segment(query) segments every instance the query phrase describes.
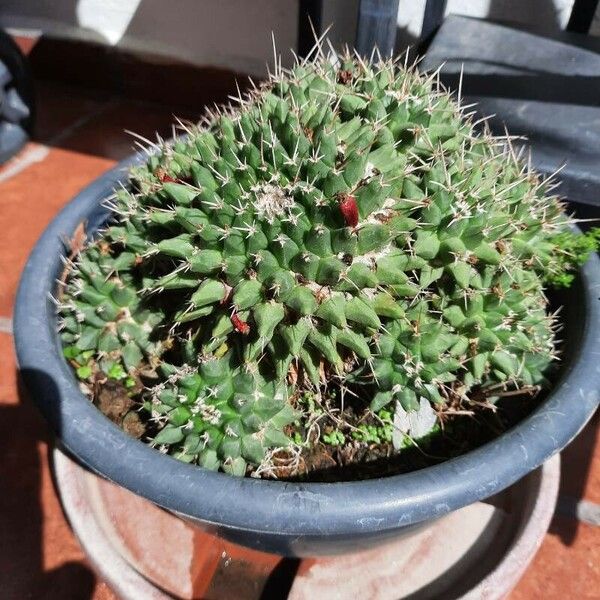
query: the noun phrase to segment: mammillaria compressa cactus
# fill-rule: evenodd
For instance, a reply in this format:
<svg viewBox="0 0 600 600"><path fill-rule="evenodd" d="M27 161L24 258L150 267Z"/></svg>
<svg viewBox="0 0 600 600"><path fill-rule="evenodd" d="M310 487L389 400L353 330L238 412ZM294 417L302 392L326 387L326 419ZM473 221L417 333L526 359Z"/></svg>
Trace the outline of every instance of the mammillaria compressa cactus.
<svg viewBox="0 0 600 600"><path fill-rule="evenodd" d="M349 56L334 60L325 57L278 72L234 106L210 114L198 126L187 126L185 137L150 148L147 164L131 169L129 186L116 192L111 201L115 220L76 257L59 298L65 352L89 392L105 379L117 380L147 417L149 442L181 459L238 474L263 473L274 456L295 455L323 441L344 446L369 441L367 432L429 406L434 415L452 407L476 411L500 390L529 391L542 384L555 353L553 323L543 289L549 279L559 280L572 262L555 239L574 240L559 202L519 159L507 141L482 134L437 82L391 61L372 64ZM344 427L343 392L351 394L359 422L376 424L370 428ZM334 430L320 430L305 399L308 392L311 404L338 418Z"/></svg>

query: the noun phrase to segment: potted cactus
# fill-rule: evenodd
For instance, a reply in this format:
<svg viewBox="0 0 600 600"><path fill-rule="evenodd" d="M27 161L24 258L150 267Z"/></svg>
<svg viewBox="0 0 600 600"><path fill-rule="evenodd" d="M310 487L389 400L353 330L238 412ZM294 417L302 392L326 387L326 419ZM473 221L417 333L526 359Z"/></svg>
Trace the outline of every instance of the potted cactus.
<svg viewBox="0 0 600 600"><path fill-rule="evenodd" d="M345 539L375 540L504 488L565 445L596 408L598 374L579 352L567 352L567 380L555 386L558 320L545 290L574 283L582 310L573 331L585 328L579 350L597 348L598 307L592 289L599 282L596 257L580 270L598 238L575 231L549 184L531 173L507 141L482 132L437 83L391 61L372 64L347 56L298 64L288 72L278 70L269 80L233 105L208 114L199 125L183 124L184 137L150 145L146 156L132 159L128 175L112 172L67 208L44 236L25 270L16 317L17 348L25 378L68 449L93 469L161 505L222 530L237 541L281 552L319 553ZM58 233L71 236L79 225L64 268L59 262ZM497 441L474 449L489 437L483 422L494 413ZM570 409L562 424L550 416L557 401ZM40 280L56 299L57 311L38 292ZM31 344L41 318L46 321L41 343ZM505 399L523 410L503 411ZM575 384L578 400L565 391ZM116 181L124 184L110 195Z"/></svg>

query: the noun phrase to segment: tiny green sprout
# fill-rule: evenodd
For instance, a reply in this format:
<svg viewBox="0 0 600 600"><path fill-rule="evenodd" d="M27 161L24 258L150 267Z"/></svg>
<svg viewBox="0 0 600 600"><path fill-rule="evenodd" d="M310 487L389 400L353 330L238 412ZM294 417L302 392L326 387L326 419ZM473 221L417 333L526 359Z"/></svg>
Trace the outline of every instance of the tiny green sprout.
<svg viewBox="0 0 600 600"><path fill-rule="evenodd" d="M383 409L377 413L380 419L385 422L391 422L393 421L393 417L392 413L387 410Z"/></svg>
<svg viewBox="0 0 600 600"><path fill-rule="evenodd" d="M393 438L393 431L394 429L392 423L387 423L379 428L379 434L382 439L387 443L392 442Z"/></svg>
<svg viewBox="0 0 600 600"><path fill-rule="evenodd" d="M415 444L411 437L405 434L402 434L402 438L398 447L396 448L400 450L408 448L413 447Z"/></svg>
<svg viewBox="0 0 600 600"><path fill-rule="evenodd" d="M77 356L77 360L80 364L87 363L94 355L94 351L92 350L87 350L85 351L80 353L78 357Z"/></svg>
<svg viewBox="0 0 600 600"><path fill-rule="evenodd" d="M87 365L85 365L77 368L76 372L78 377L83 380L88 379L92 374L92 370L91 366Z"/></svg>
<svg viewBox="0 0 600 600"><path fill-rule="evenodd" d="M125 379L127 376L127 374L123 367L120 363L114 363L108 370L107 374L109 378L117 380Z"/></svg>
<svg viewBox="0 0 600 600"><path fill-rule="evenodd" d="M339 446L345 444L346 440L345 436L342 432L336 429L328 434L323 434L322 438L323 442L329 445L334 446Z"/></svg>
<svg viewBox="0 0 600 600"><path fill-rule="evenodd" d="M301 401L306 407L307 413L317 415L323 412L321 408L317 404L314 393L309 391L305 393L301 396Z"/></svg>
<svg viewBox="0 0 600 600"><path fill-rule="evenodd" d="M357 440L365 443L369 443L380 444L382 440L380 435L381 433L380 429L377 426L361 424L357 429L352 432L352 437Z"/></svg>
<svg viewBox="0 0 600 600"><path fill-rule="evenodd" d="M75 346L67 346L63 348L63 355L68 359L73 360L77 358L80 353L80 350Z"/></svg>
<svg viewBox="0 0 600 600"><path fill-rule="evenodd" d="M130 376L128 376L125 380L125 387L129 389L135 387L136 383L134 378Z"/></svg>

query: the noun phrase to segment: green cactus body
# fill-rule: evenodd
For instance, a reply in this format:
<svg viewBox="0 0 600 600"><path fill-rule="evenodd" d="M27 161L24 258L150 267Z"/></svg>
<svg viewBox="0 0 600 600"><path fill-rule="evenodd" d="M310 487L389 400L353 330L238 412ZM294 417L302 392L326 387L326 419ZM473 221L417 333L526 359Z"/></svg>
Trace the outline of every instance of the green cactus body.
<svg viewBox="0 0 600 600"><path fill-rule="evenodd" d="M165 425L153 440L153 444L166 449L180 445L175 457L188 462L196 460L200 465L210 469L222 468L227 472L238 475L245 475L247 463L260 464L269 448L286 446L291 442L282 429L300 416L290 405L287 387L283 382L277 386L273 381L267 381L259 374L253 374L232 370L229 360L212 358L205 361L198 368L187 365L171 369L166 381L153 387L147 401L147 409L156 421Z"/></svg>
<svg viewBox="0 0 600 600"><path fill-rule="evenodd" d="M239 474L261 462L266 450L289 445L284 429L299 416L292 408L295 389L323 389L334 381L364 389L375 411L399 401L405 410L415 410L423 397L439 407L455 401L469 403L469 391L505 384L516 388L539 385L554 354L552 323L543 291L545 277L559 269L552 238L568 224L559 203L518 160L507 143L478 133L447 93L437 89L434 81L390 62L373 65L346 58L337 64L325 60L302 64L269 80L239 105L208 116L204 124L188 128L186 137L161 147L144 165L131 170L131 188L118 191L113 199L116 221L84 250L70 276L61 305L65 344L93 354L90 364L106 373L116 360L131 377L150 367L160 380L143 393L144 402L162 428L153 443L185 460ZM168 378L159 368L164 360L178 365ZM212 364L220 365L215 382L205 373Z"/></svg>

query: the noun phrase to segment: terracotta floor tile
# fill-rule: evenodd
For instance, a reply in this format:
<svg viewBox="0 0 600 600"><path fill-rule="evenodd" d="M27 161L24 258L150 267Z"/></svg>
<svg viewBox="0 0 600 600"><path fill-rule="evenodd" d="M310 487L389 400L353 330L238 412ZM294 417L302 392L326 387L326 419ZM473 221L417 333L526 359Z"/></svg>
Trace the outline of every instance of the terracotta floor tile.
<svg viewBox="0 0 600 600"><path fill-rule="evenodd" d="M561 541L561 531L570 525L567 518L555 518L551 531L546 537L539 552L523 578L511 595L509 600L576 600L598 600L600 585L600 531L596 526L580 525L576 538L569 547Z"/></svg>
<svg viewBox="0 0 600 600"><path fill-rule="evenodd" d="M21 51L24 55L28 55L35 46L40 36L34 35L29 36L12 36L15 42Z"/></svg>
<svg viewBox="0 0 600 600"><path fill-rule="evenodd" d="M0 406L5 407L8 405L13 405L18 403L17 385L16 364L12 336L6 333L0 333Z"/></svg>

